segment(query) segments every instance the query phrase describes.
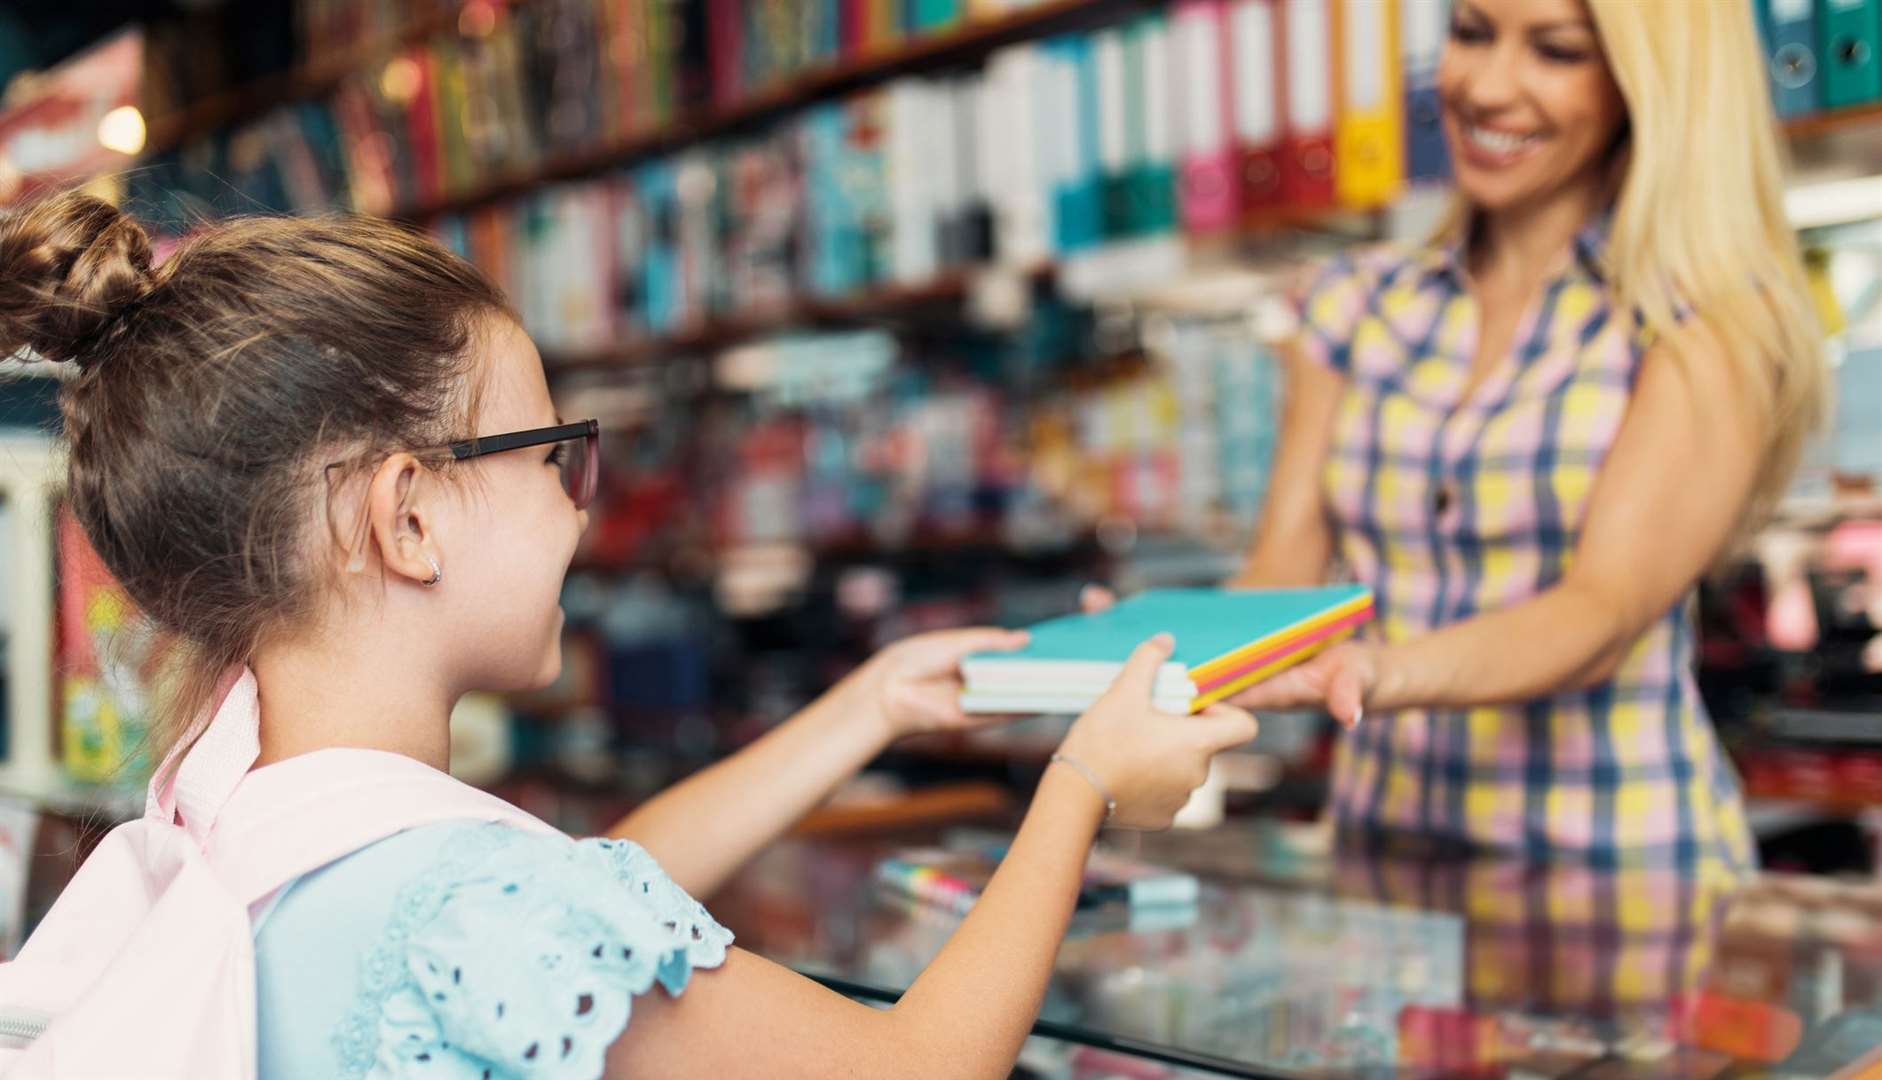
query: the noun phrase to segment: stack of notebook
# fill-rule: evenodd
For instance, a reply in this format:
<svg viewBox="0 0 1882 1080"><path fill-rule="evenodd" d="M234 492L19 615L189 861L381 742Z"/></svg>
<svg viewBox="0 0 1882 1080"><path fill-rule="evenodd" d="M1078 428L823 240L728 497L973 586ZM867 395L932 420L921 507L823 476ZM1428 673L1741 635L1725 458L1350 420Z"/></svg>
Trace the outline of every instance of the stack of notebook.
<svg viewBox="0 0 1882 1080"><path fill-rule="evenodd" d="M1373 614L1372 594L1361 585L1278 590L1153 589L1123 600L1104 612L1060 617L1033 626L1027 647L1013 652L976 654L963 661L963 708L972 713L1080 713L1107 689L1136 645L1158 633L1169 632L1175 639L1174 653L1158 672L1152 694L1153 705L1164 711L1190 714L1309 658L1352 633Z"/></svg>

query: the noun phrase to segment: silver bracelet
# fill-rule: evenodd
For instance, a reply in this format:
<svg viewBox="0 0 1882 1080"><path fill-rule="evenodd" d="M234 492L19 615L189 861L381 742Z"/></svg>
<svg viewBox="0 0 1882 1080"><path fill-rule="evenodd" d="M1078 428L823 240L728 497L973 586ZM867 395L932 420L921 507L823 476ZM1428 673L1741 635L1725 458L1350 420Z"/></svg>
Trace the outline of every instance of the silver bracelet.
<svg viewBox="0 0 1882 1080"><path fill-rule="evenodd" d="M1115 814L1116 802L1104 785L1091 769L1068 755L1055 751L1050 757L1051 762L1065 765L1073 769L1085 779L1099 795L1105 806L1104 822L1109 822Z"/></svg>

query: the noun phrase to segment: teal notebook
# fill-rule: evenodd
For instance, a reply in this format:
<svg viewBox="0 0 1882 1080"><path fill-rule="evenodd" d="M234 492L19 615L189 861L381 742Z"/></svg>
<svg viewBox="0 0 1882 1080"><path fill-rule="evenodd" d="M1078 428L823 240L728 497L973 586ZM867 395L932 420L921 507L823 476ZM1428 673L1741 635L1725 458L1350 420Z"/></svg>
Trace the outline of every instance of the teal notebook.
<svg viewBox="0 0 1882 1080"><path fill-rule="evenodd" d="M1157 589L1133 595L1104 612L1058 617L1031 627L1029 645L1015 652L974 654L962 663L963 707L972 712L1082 712L1110 685L1135 647L1156 633L1169 632L1175 639L1174 653L1158 672L1152 695L1155 706L1170 712L1193 712L1298 663L1351 634L1372 615L1372 595L1361 585L1279 590Z"/></svg>

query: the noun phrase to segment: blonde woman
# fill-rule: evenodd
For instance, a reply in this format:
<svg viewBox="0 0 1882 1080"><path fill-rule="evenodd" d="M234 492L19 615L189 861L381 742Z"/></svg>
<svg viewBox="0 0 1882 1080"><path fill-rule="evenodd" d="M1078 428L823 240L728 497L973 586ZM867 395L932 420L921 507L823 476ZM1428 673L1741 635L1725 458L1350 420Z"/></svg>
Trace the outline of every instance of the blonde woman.
<svg viewBox="0 0 1882 1080"><path fill-rule="evenodd" d="M1378 594L1376 633L1246 692L1237 703L1257 708L1323 706L1351 727L1333 775L1332 814L1346 830L1407 830L1497 849L1693 871L1702 865L1739 871L1754 859L1737 784L1694 688L1691 602L1695 582L1782 488L1820 411L1824 366L1794 238L1781 213L1778 137L1746 0L1455 0L1438 80L1459 205L1453 226L1426 247L1366 249L1322 266L1301 298L1301 330L1291 351L1281 445L1262 527L1235 585L1282 586L1321 582L1336 562Z"/></svg>

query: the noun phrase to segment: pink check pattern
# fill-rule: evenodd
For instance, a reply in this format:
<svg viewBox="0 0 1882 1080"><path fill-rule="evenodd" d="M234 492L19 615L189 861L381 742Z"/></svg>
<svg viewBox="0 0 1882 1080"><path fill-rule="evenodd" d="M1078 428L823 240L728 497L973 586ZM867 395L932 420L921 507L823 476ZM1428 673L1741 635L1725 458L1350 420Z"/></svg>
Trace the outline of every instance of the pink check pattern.
<svg viewBox="0 0 1882 1080"><path fill-rule="evenodd" d="M1635 319L1613 309L1600 265L1603 231L1599 223L1586 229L1519 325L1512 350L1473 388L1468 385L1480 322L1457 246L1371 247L1321 265L1299 298L1301 348L1347 378L1322 479L1345 573L1376 591L1375 637L1396 642L1533 597L1560 581L1571 560L1600 470L1620 428L1645 342ZM1688 596L1669 610L1635 643L1615 677L1600 685L1528 702L1468 709L1413 709L1367 719L1340 747L1333 784L1332 811L1343 828L1407 830L1492 849L1584 857L1597 865L1745 871L1755 860L1736 778L1718 743L1694 683L1693 601Z"/></svg>

